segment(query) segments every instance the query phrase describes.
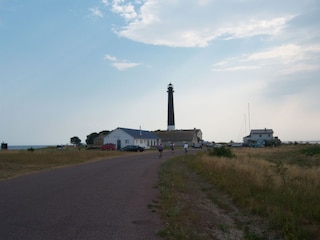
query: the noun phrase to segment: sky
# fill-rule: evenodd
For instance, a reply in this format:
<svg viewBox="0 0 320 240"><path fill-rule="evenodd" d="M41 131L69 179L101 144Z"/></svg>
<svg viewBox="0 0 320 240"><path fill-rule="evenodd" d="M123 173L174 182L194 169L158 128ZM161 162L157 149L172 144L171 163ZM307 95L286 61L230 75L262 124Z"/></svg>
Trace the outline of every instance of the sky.
<svg viewBox="0 0 320 240"><path fill-rule="evenodd" d="M283 141L307 141L320 140L320 0L133 0L81 0L77 1L55 0L0 0L0 141L13 145L45 145L68 144L71 137L78 136L84 143L88 134L120 127L149 130L167 130L167 85L172 82L174 90L175 129L201 129L204 140L219 142L241 142L243 137L249 134L250 129L273 129L274 135Z"/></svg>

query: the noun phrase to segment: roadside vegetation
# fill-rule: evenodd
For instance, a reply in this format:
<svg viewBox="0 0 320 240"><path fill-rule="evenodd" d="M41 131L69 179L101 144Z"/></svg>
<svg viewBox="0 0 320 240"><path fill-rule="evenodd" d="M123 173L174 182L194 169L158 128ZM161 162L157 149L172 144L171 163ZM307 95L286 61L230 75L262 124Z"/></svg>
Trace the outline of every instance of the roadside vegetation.
<svg viewBox="0 0 320 240"><path fill-rule="evenodd" d="M69 147L62 149L52 148L36 149L30 148L26 150L0 150L0 181L29 173L53 168L63 166L82 163L94 160L104 159L110 157L116 156L122 154L126 154L119 151L86 150L83 147L80 151L78 147Z"/></svg>
<svg viewBox="0 0 320 240"><path fill-rule="evenodd" d="M320 145L292 145L273 148L260 148L214 149L169 159L163 163L160 172L159 188L161 193L161 214L166 227L158 234L167 239L300 239L320 239Z"/></svg>

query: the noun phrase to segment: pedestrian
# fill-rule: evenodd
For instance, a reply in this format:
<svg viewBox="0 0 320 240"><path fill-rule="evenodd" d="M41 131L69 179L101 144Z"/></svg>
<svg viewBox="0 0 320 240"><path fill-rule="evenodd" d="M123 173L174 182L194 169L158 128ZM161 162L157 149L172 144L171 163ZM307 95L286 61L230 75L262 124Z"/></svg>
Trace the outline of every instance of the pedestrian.
<svg viewBox="0 0 320 240"><path fill-rule="evenodd" d="M160 159L162 156L163 149L163 145L161 143L158 145L159 157Z"/></svg>
<svg viewBox="0 0 320 240"><path fill-rule="evenodd" d="M170 146L171 148L171 153L174 153L175 148L175 144L172 142Z"/></svg>
<svg viewBox="0 0 320 240"><path fill-rule="evenodd" d="M184 147L185 153L189 152L188 151L188 144L186 143L185 142Z"/></svg>

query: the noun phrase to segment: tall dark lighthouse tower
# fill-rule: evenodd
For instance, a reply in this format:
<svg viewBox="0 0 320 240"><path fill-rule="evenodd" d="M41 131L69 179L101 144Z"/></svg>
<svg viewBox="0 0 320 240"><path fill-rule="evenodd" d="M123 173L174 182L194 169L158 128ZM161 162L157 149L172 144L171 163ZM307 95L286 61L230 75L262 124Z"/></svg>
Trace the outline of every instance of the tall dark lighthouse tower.
<svg viewBox="0 0 320 240"><path fill-rule="evenodd" d="M168 127L167 129L168 131L175 130L175 125L174 112L173 95L173 85L170 83L168 86L168 118Z"/></svg>

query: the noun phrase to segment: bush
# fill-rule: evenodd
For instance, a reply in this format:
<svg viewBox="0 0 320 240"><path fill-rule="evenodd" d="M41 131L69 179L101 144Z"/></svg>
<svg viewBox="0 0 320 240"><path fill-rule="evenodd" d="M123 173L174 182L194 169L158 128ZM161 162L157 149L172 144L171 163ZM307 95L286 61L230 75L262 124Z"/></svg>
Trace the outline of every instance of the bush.
<svg viewBox="0 0 320 240"><path fill-rule="evenodd" d="M319 154L320 154L320 146L314 145L315 146L311 146L307 148L301 150L302 153L308 156L313 156Z"/></svg>
<svg viewBox="0 0 320 240"><path fill-rule="evenodd" d="M31 147L27 149L28 151L33 152L35 149L32 147Z"/></svg>
<svg viewBox="0 0 320 240"><path fill-rule="evenodd" d="M210 156L214 156L223 157L232 158L236 156L232 153L231 149L223 146L222 147L216 148L208 149L208 155Z"/></svg>

